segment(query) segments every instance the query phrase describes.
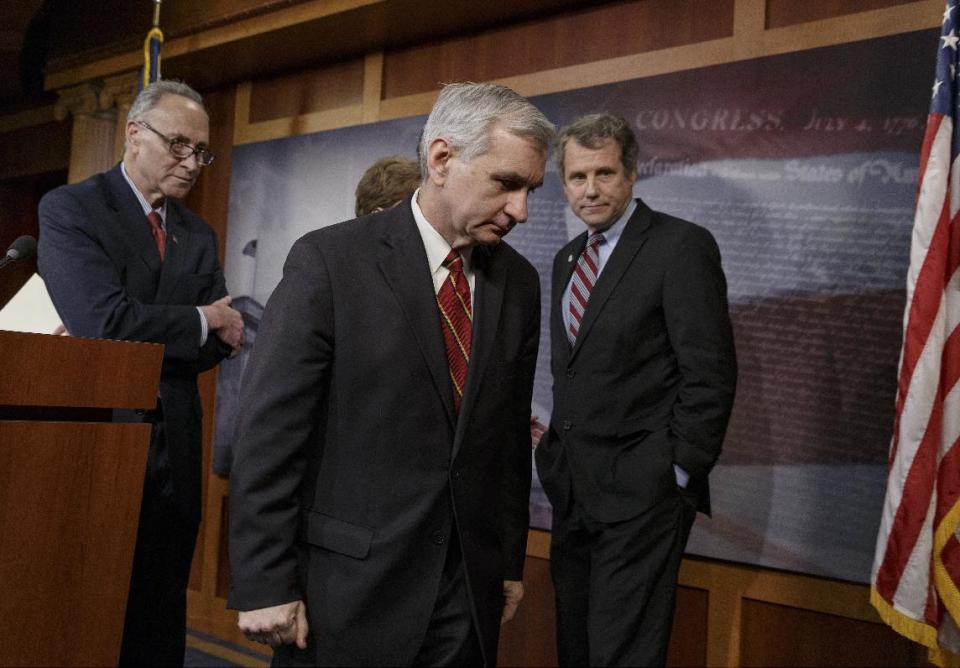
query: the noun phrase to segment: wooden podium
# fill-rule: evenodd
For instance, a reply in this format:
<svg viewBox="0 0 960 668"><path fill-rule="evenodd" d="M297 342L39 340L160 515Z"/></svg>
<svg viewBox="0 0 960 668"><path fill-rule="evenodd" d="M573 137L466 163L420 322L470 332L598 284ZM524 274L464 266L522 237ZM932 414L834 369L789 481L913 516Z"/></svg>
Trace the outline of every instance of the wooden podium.
<svg viewBox="0 0 960 668"><path fill-rule="evenodd" d="M116 665L118 660L151 426L144 423L111 423L112 409L150 409L155 406L163 349L160 345L120 342L0 331L0 588L0 666L57 665Z"/></svg>

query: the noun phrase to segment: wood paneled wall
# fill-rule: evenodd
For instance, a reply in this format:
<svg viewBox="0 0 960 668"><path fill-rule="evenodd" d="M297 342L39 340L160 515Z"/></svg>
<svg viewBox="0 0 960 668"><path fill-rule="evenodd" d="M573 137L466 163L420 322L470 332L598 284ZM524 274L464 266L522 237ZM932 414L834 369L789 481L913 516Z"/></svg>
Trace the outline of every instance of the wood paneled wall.
<svg viewBox="0 0 960 668"><path fill-rule="evenodd" d="M206 173L200 178L185 203L208 222L217 234L221 265L223 261L224 238L227 232L228 203L233 131L233 114L235 95L233 87L223 90L207 92L203 99L210 118L210 147L217 157L210 167L204 168ZM204 594L192 608L210 606L215 599L226 597L214 588L216 571L211 572L206 565L227 562L217 551L222 548L219 517L221 501L229 493L225 481L212 473L210 455L203 458L203 485L201 523L188 590ZM203 427L203 438L208 454L213 432L213 418L215 410L216 369L200 375L199 384L204 416ZM218 608L206 608L204 615L223 614L224 607L221 603Z"/></svg>
<svg viewBox="0 0 960 668"><path fill-rule="evenodd" d="M939 25L943 7L941 0L635 0L595 5L591 3L554 15L377 51L333 62L305 64L292 74L235 82L205 95L211 115L211 143L218 159L203 175L187 203L210 222L222 240L226 233L231 148L240 144L426 113L434 101L440 82L457 80L500 81L527 95L543 94L934 27ZM926 653L882 625L869 604L866 586L702 559L685 560L669 662L674 665L922 665ZM189 592L189 627L263 652L262 646L246 643L235 629L235 613L224 609L229 576L227 552L228 483L209 472L215 377L211 372L201 378L205 415L205 508ZM527 597L517 619L503 630L500 661L504 665L554 665L553 598L549 581L548 534L532 530L527 567ZM112 63L136 62L130 55L83 69L95 77ZM195 43L205 45L210 39L199 33Z"/></svg>
<svg viewBox="0 0 960 668"><path fill-rule="evenodd" d="M718 0L714 2L677 2L673 0L632 0L563 14L550 18L386 52L384 57L383 80L383 99L390 99L437 90L440 82L461 81L490 81L504 78L717 39L732 36L734 0Z"/></svg>
<svg viewBox="0 0 960 668"><path fill-rule="evenodd" d="M926 666L926 649L901 637L881 623L868 602L865 586L700 558L686 558L681 569L677 605L667 663L676 666ZM501 630L500 663L506 666L556 666L553 593L549 575L549 533L532 531L525 573L527 595L515 620Z"/></svg>
<svg viewBox="0 0 960 668"><path fill-rule="evenodd" d="M71 122L54 120L53 107L45 107L33 111L0 117L0 177L0 255L4 254L10 243L22 235L38 236L37 207L42 196L49 190L66 182L69 157ZM36 259L10 264L0 272L0 307L6 304L36 270Z"/></svg>
<svg viewBox="0 0 960 668"><path fill-rule="evenodd" d="M724 0L709 3L647 0L617 3L365 56L359 59L310 68L296 74L238 84L234 122L234 144L239 144L428 112L441 82L459 80L499 80L528 95L533 95L937 26L943 8L939 2L809 0L801 4L776 0ZM926 652L883 626L869 605L866 586L701 559L685 560L669 662L676 665L925 665ZM225 482L213 477L209 479L203 543L195 565L204 575L191 581L190 627L243 644L233 625L233 614L222 611L230 572L223 543L228 512ZM516 621L504 628L500 660L503 665L555 665L553 595L549 579L548 534L533 530L527 565L527 598ZM219 186L215 207L226 206L226 188ZM205 178L227 179L225 173L211 171Z"/></svg>
<svg viewBox="0 0 960 668"><path fill-rule="evenodd" d="M40 200L47 191L66 182L67 173L64 165L60 170L40 171L36 173L0 181L0 255L5 254L6 250L13 241L22 235L38 236L38 223L37 208ZM37 270L36 258L8 264L0 273L0 307L6 304Z"/></svg>

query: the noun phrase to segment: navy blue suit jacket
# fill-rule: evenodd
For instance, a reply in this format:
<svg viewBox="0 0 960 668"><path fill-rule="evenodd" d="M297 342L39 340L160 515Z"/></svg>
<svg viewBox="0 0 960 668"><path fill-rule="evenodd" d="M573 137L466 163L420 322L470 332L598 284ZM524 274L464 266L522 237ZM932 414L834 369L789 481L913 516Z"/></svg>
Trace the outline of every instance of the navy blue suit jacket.
<svg viewBox="0 0 960 668"><path fill-rule="evenodd" d="M727 290L719 250L713 236L704 227L652 210L640 200L591 293L575 344L571 346L562 319L562 295L588 238L585 231L560 250L554 261L552 283L551 336L554 403L551 424L536 450L537 472L556 513L563 517L573 497L596 519L610 523L631 519L677 490L673 464L679 464L690 476L688 490L697 494L699 510L710 512L707 476L719 455L734 400L737 370L732 328L728 313Z"/></svg>
<svg viewBox="0 0 960 668"><path fill-rule="evenodd" d="M526 547L531 466L529 416L540 323L539 280L533 267L507 244L473 249L475 278L472 353L459 417L455 412L437 301L424 247L408 201L386 211L306 234L290 250L282 280L268 302L241 389L242 422L231 474L231 606L247 611L303 598L309 615L307 663L315 665L408 665L414 660L430 621L452 532L458 531L473 609L487 666L495 662L504 579L521 580ZM277 651L280 664L294 663L295 649L288 645Z"/></svg>
<svg viewBox="0 0 960 668"><path fill-rule="evenodd" d="M166 260L162 261L139 202L117 166L80 183L63 186L46 194L39 205L40 230L37 264L53 302L70 335L77 336L158 343L165 346L160 391L166 429L166 442L153 446L148 463L148 475L155 475L189 522L199 522L201 475L201 408L196 381L198 373L214 367L229 351L211 331L205 345L200 347L201 323L195 306L208 304L227 293L218 257L216 234L205 222L174 199L168 199Z"/></svg>

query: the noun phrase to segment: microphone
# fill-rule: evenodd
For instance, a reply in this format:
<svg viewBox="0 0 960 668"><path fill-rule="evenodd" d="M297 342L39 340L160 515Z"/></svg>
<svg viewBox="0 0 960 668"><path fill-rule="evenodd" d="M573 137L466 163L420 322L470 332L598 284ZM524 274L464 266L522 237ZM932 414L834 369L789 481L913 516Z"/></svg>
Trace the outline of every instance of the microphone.
<svg viewBox="0 0 960 668"><path fill-rule="evenodd" d="M28 259L32 257L36 254L37 242L34 237L28 235L24 235L19 237L9 246L4 257L0 261L0 268L9 263L17 260Z"/></svg>

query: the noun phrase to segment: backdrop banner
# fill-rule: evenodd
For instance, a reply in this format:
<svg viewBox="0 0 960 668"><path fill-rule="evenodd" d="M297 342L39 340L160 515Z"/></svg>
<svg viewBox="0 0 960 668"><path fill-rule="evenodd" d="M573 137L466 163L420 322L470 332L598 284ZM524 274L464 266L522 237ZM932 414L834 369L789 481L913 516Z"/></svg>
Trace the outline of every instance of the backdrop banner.
<svg viewBox="0 0 960 668"><path fill-rule="evenodd" d="M635 193L654 208L704 225L717 237L727 277L740 371L737 399L723 454L711 477L714 517L696 522L687 553L862 582L869 580L886 478L919 152L929 100L929 56L939 39L936 30L919 32L622 82L532 98L551 120L561 125L581 114L606 110L630 120L641 144ZM363 171L381 156L398 153L414 157L424 117L419 116L240 146L233 153L226 263L228 285L246 319L248 343L242 355L220 365L214 468L227 471L237 422L237 390L265 302L281 277L283 260L295 240L310 230L352 218L354 189ZM543 291L542 330L532 412L547 423L551 407L548 318L550 269L555 251L584 228L567 207L558 175L551 163L544 186L531 197L529 220L506 238L539 269ZM536 479L530 505L534 527L549 528L550 508Z"/></svg>

